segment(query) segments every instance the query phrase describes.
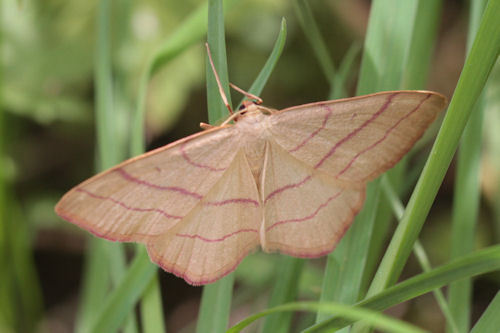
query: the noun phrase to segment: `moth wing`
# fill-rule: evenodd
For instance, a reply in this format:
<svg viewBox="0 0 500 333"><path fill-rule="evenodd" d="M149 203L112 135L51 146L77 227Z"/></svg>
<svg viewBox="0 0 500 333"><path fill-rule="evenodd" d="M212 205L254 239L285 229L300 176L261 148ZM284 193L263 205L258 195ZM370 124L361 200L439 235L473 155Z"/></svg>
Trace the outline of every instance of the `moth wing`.
<svg viewBox="0 0 500 333"><path fill-rule="evenodd" d="M338 180L350 183L365 183L375 178L381 173L395 165L420 137L436 116L446 106L446 99L440 94L423 91L397 91L393 92L385 92L352 98L308 104L282 110L271 115L271 124L270 129L273 139L293 156L317 170L324 172Z"/></svg>
<svg viewBox="0 0 500 333"><path fill-rule="evenodd" d="M332 251L350 225L362 206L365 195L364 185L358 188L346 188L327 175L316 170L293 156L277 144L271 141L268 147L266 162L264 168L264 179L263 183L264 201L265 240L262 245L265 251L276 251L298 257L316 257L324 255Z"/></svg>
<svg viewBox="0 0 500 333"><path fill-rule="evenodd" d="M259 201L258 191L247 161L243 153L239 152L226 172L189 214L175 227L167 232L158 235L147 240L146 244L151 258L163 268L183 278L188 282L196 285L210 283L220 278L235 269L239 262L251 251L259 246L259 228L262 218L262 208Z"/></svg>
<svg viewBox="0 0 500 333"><path fill-rule="evenodd" d="M221 178L233 160L237 151L234 147L238 145L238 135L233 126L229 126L199 133L126 161L89 179L66 193L56 206L56 212L63 218L103 238L120 241L145 241L150 237L164 233L183 221L184 217L203 199Z"/></svg>

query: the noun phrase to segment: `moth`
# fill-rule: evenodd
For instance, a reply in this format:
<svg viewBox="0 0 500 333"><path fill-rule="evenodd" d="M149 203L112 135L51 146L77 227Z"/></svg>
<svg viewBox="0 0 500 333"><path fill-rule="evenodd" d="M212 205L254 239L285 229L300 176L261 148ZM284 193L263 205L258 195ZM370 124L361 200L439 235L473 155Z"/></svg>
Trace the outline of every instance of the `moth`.
<svg viewBox="0 0 500 333"><path fill-rule="evenodd" d="M429 91L388 91L358 97L313 103L277 110L260 105L261 100L255 95L219 126L202 125L203 131L126 161L85 181L65 194L54 209L62 218L108 240L144 243L153 262L193 285L212 283L234 270L245 256L259 247L266 252L278 252L297 257L310 258L322 256L331 252L349 227L364 203L366 184L396 164L410 149L447 103L443 95Z"/></svg>

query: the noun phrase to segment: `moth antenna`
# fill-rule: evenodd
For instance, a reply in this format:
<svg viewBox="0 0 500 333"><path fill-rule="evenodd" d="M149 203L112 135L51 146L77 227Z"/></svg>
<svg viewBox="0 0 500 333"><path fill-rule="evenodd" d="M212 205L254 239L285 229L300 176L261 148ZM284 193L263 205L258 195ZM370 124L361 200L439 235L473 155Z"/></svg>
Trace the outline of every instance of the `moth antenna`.
<svg viewBox="0 0 500 333"><path fill-rule="evenodd" d="M263 100L259 97L246 91L231 83L229 83L230 87L239 92L250 99L252 99L256 101L256 104L262 104Z"/></svg>
<svg viewBox="0 0 500 333"><path fill-rule="evenodd" d="M230 114L233 114L233 110L232 110L230 105L229 104L225 93L223 89L217 72L214 65L208 43L205 43L210 64L214 74L219 90L219 92L224 103L228 110L229 110Z"/></svg>

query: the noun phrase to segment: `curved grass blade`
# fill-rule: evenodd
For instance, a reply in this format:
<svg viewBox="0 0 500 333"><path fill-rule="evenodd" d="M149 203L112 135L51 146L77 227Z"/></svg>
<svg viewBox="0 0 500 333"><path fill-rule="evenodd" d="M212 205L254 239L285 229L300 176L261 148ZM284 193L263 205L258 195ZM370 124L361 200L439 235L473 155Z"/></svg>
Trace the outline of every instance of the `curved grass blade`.
<svg viewBox="0 0 500 333"><path fill-rule="evenodd" d="M249 93L259 96L268 80L278 61L282 53L285 44L287 33L286 19L282 18L279 34L272 51L264 66L261 70L249 89L248 90ZM243 98L236 109L240 107L244 98Z"/></svg>
<svg viewBox="0 0 500 333"><path fill-rule="evenodd" d="M295 302L286 304L269 309L263 311L246 318L233 327L226 331L226 333L236 333L240 331L256 320L262 317L282 312L295 311L326 312L332 314L336 314L346 318L352 321L362 321L370 324L385 332L396 332L400 333L421 332L425 331L402 321L395 319L377 312L359 307L353 307L338 303Z"/></svg>
<svg viewBox="0 0 500 333"><path fill-rule="evenodd" d="M498 292L494 298L490 303L486 310L482 315L473 328L469 333L476 333L493 332L500 327L500 316L498 315L500 312L500 292Z"/></svg>
<svg viewBox="0 0 500 333"><path fill-rule="evenodd" d="M133 310L134 306L141 296L157 271L157 267L151 263L145 249L141 248L136 255L126 274L111 294L106 300L102 309L91 326L90 332L115 332L121 327L127 316Z"/></svg>
<svg viewBox="0 0 500 333"><path fill-rule="evenodd" d="M404 207L390 183L388 177L384 176L382 178L382 187L398 221L399 222L404 213ZM450 331L454 333L458 333L458 327L453 317L445 297L440 289L435 289L433 292L435 298L449 326ZM420 241L416 240L413 251L420 265L424 272L428 272L432 269L430 261L424 248Z"/></svg>
<svg viewBox="0 0 500 333"><path fill-rule="evenodd" d="M314 18L308 1L304 0L293 0L293 5L296 15L299 19L299 21L306 36L309 41L319 63L326 78L330 84L330 86L333 86L334 77L336 73L335 66L330 56L324 40L315 19Z"/></svg>

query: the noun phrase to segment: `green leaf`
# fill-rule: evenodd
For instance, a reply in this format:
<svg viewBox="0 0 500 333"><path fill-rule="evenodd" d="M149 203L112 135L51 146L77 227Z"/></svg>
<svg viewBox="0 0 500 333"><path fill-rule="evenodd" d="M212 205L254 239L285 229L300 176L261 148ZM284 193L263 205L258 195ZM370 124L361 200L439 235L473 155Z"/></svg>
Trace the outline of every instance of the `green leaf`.
<svg viewBox="0 0 500 333"><path fill-rule="evenodd" d="M336 314L353 321L361 320L374 326L386 332L396 332L400 333L409 332L425 332L425 331L409 324L380 313L358 307L356 308L337 303L325 303L303 302L291 303L286 304L262 311L243 320L236 325L227 330L226 333L237 333L259 318L281 312L296 311L326 312L330 314Z"/></svg>
<svg viewBox="0 0 500 333"><path fill-rule="evenodd" d="M134 308L135 305L148 286L157 271L157 267L152 265L145 249L141 248L137 253L127 272L118 285L107 298L102 308L99 306L100 311L95 319L89 327L91 332L115 332L122 326L125 320Z"/></svg>
<svg viewBox="0 0 500 333"><path fill-rule="evenodd" d="M282 53L285 44L287 33L287 29L286 22L285 18L282 18L279 34L272 51L265 64L254 81L251 86L248 90L249 93L259 96L268 80L276 65ZM237 108L238 109L244 99L244 97Z"/></svg>
<svg viewBox="0 0 500 333"><path fill-rule="evenodd" d="M500 316L498 315L500 312L500 292L497 292L494 298L489 305L486 310L479 319L473 328L469 333L478 333L493 332L500 327Z"/></svg>
<svg viewBox="0 0 500 333"><path fill-rule="evenodd" d="M463 133L457 157L452 216L451 241L451 258L457 258L472 251L474 247L477 221L479 212L480 192L479 177L480 169L482 138L482 131L484 116L484 94L482 94L471 115ZM448 293L451 311L458 328L458 332L468 332L470 328L472 292L472 284L470 280L466 279L454 283L449 286ZM480 19L487 1L473 1L469 29L469 46L471 45L480 23ZM448 326L448 331L452 331L452 328Z"/></svg>
<svg viewBox="0 0 500 333"><path fill-rule="evenodd" d="M303 266L305 261L302 259L282 255L276 268L277 274L268 307L272 307L292 301L296 299L299 288L298 287ZM280 312L269 316L265 319L262 330L262 333L286 333L290 331L292 318L292 314L287 312Z"/></svg>

